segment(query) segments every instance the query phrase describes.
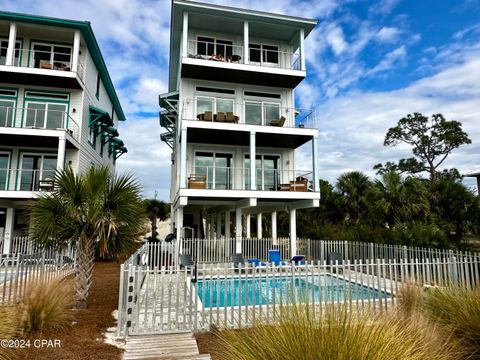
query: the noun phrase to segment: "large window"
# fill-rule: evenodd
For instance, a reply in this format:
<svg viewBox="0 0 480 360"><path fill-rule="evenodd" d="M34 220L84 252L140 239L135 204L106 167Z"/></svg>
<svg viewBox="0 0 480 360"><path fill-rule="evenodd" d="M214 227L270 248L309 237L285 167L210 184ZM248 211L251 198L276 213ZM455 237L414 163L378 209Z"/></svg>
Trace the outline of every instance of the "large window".
<svg viewBox="0 0 480 360"><path fill-rule="evenodd" d="M249 44L249 58L250 62L255 63L259 63L269 65L278 65L279 61L279 50L278 46L262 44Z"/></svg>
<svg viewBox="0 0 480 360"><path fill-rule="evenodd" d="M9 174L9 165L10 157L9 153L4 153L0 152L0 190L7 190Z"/></svg>
<svg viewBox="0 0 480 360"><path fill-rule="evenodd" d="M225 58L233 56L233 42L228 40L214 39L216 38L197 36L197 55L208 57L216 55Z"/></svg>
<svg viewBox="0 0 480 360"><path fill-rule="evenodd" d="M67 129L67 116L69 95L64 93L45 93L34 91L26 91L25 96L25 104L24 127L29 127L49 129Z"/></svg>
<svg viewBox="0 0 480 360"><path fill-rule="evenodd" d="M214 113L223 112L225 113L230 112L234 112L234 100L232 99L217 98L211 97L197 97L196 102L196 113L199 114L205 113L207 111Z"/></svg>
<svg viewBox="0 0 480 360"><path fill-rule="evenodd" d="M5 65L6 63L6 58L8 47L8 40L2 40L4 39L0 40L0 65ZM20 65L20 46L21 46L20 42L16 42L15 44L14 63L13 65L18 66Z"/></svg>
<svg viewBox="0 0 480 360"><path fill-rule="evenodd" d="M256 162L255 166L256 170L256 190L262 190L267 191L276 190L280 182L280 176L279 169L280 157L272 155L256 155ZM245 155L244 165L245 169L250 169L250 155ZM250 179L247 175L245 178L245 189L250 189Z"/></svg>
<svg viewBox="0 0 480 360"><path fill-rule="evenodd" d="M232 170L231 166L232 162L232 154L209 152L196 152L195 156L194 169L194 174L206 175L207 185L207 189L232 189Z"/></svg>
<svg viewBox="0 0 480 360"><path fill-rule="evenodd" d="M40 189L42 182L53 182L55 176L57 161L57 157L53 155L35 154L21 154L21 164L19 186L18 184L19 190L30 191L36 191Z"/></svg>
<svg viewBox="0 0 480 360"><path fill-rule="evenodd" d="M280 104L276 103L263 102L259 101L245 101L245 123L253 125L269 125L272 120L278 121L280 117Z"/></svg>
<svg viewBox="0 0 480 360"><path fill-rule="evenodd" d="M31 55L31 66L38 68L70 71L71 67L72 47L66 46L57 45L40 43L35 43L32 48Z"/></svg>

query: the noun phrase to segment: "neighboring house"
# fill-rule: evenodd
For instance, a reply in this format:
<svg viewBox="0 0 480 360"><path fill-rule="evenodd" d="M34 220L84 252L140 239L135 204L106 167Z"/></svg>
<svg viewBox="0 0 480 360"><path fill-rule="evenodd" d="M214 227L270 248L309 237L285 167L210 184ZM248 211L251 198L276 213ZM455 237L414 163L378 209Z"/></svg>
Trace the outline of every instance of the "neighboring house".
<svg viewBox="0 0 480 360"><path fill-rule="evenodd" d="M168 130L160 136L172 149L172 178L171 183L172 227L178 236L217 239L236 237L236 251L241 251L241 236L261 238L268 237L277 238L277 212L288 211L290 220L290 239L296 241L296 209L318 207L320 197L318 171L318 132L313 111L295 108L294 89L306 76L304 39L317 24L315 20L181 0L172 0L169 84L169 93L160 95L160 125ZM304 169L298 170L296 166L296 151L306 143L311 158ZM272 225L267 234L262 234L262 217L270 216ZM255 218L256 231L250 230L251 218ZM247 218L246 226L241 223L245 214ZM295 251L295 241L291 241L293 255Z"/></svg>
<svg viewBox="0 0 480 360"><path fill-rule="evenodd" d="M4 12L0 12L0 245L4 241L3 253L14 251L10 247L12 237L25 234L28 229L29 220L25 210L30 202L41 194L53 190L55 171L70 167L77 172L81 172L93 165L107 165L114 171L116 159L127 150L118 136L117 127L118 121L124 121L125 117L98 45L89 22L77 21Z"/></svg>
<svg viewBox="0 0 480 360"><path fill-rule="evenodd" d="M462 176L468 177L472 177L476 178L477 184L477 193L480 194L480 172L478 171L474 171L476 172L469 173Z"/></svg>

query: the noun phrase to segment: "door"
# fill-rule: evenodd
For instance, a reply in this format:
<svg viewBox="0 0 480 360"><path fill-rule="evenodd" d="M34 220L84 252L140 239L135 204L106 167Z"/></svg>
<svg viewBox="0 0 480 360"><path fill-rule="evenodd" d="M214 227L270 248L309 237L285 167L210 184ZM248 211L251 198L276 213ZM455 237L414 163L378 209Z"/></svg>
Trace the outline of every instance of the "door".
<svg viewBox="0 0 480 360"><path fill-rule="evenodd" d="M43 181L48 181L53 182L55 175L57 161L57 157L49 155L23 154L22 156L20 174L20 181L18 187L19 190L26 191L38 191L40 183Z"/></svg>
<svg viewBox="0 0 480 360"><path fill-rule="evenodd" d="M194 174L206 175L206 181L207 189L221 189L223 190L232 188L232 171L231 173L232 154L205 152L196 152L195 157Z"/></svg>
<svg viewBox="0 0 480 360"><path fill-rule="evenodd" d="M8 190L9 169L9 154L7 153L0 153L0 190Z"/></svg>
<svg viewBox="0 0 480 360"><path fill-rule="evenodd" d="M280 157L272 155L256 155L256 189L258 190L269 191L276 190L279 184L279 171ZM246 154L245 159L245 169L250 169L250 156ZM250 178L246 176L245 181L245 189L250 189Z"/></svg>
<svg viewBox="0 0 480 360"><path fill-rule="evenodd" d="M15 101L13 100L0 99L0 127L14 127L14 117Z"/></svg>
<svg viewBox="0 0 480 360"><path fill-rule="evenodd" d="M25 124L26 127L32 127L48 129L62 129L66 128L66 118L67 104L49 103L32 102L28 102L26 107Z"/></svg>

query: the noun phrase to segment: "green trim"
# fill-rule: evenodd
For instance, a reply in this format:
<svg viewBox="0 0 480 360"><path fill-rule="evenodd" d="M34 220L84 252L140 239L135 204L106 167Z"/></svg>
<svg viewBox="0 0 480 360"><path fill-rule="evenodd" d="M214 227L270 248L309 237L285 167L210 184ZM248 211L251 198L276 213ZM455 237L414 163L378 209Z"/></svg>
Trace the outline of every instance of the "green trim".
<svg viewBox="0 0 480 360"><path fill-rule="evenodd" d="M121 121L125 121L125 116L107 68L91 26L90 22L82 21L78 21L39 16L8 12L0 12L0 20L12 21L13 22L27 23L75 29L80 31L86 44L90 54L97 68L101 75L102 80L110 99L116 110L118 119Z"/></svg>
<svg viewBox="0 0 480 360"><path fill-rule="evenodd" d="M46 151L39 150L23 149L18 149L17 161L16 168L17 174L15 180L15 186L14 190L17 191L18 181L19 173L21 169L19 167L21 156L24 153L39 154L46 155L50 155L52 154L57 156L58 159L58 153Z"/></svg>
<svg viewBox="0 0 480 360"><path fill-rule="evenodd" d="M9 161L8 170L6 171L12 171L13 152L13 149L1 148L0 147L0 152L10 153L9 154ZM8 175L7 177L7 181L6 188L5 190L9 190L10 184L11 173L7 172Z"/></svg>
<svg viewBox="0 0 480 360"><path fill-rule="evenodd" d="M0 89L10 90L14 90L16 91L16 95L15 97L11 96L0 96L1 99L14 100L13 124L14 129L16 126L17 108L19 92L20 89L18 88L1 86Z"/></svg>
<svg viewBox="0 0 480 360"><path fill-rule="evenodd" d="M65 128L68 129L68 124L70 108L71 94L70 92L58 91L38 89L25 88L23 94L22 114L21 121L21 128L23 128L24 117L25 113L25 105L26 101L35 101L45 103L58 103L67 104L66 121ZM53 94L63 94L68 95L68 100L42 98L26 97L27 91L32 91L48 93Z"/></svg>

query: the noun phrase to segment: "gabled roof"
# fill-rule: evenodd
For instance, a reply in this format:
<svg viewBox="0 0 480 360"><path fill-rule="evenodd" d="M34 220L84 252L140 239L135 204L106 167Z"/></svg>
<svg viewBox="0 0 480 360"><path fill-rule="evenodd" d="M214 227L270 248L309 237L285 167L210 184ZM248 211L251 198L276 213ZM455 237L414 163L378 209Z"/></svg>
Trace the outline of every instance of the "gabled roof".
<svg viewBox="0 0 480 360"><path fill-rule="evenodd" d="M22 23L28 23L42 25L75 29L80 31L86 44L90 54L96 66L109 97L113 105L118 118L121 121L125 120L125 115L122 108L102 55L89 21L79 21L56 18L41 16L18 13L0 11L0 20L3 20Z"/></svg>

